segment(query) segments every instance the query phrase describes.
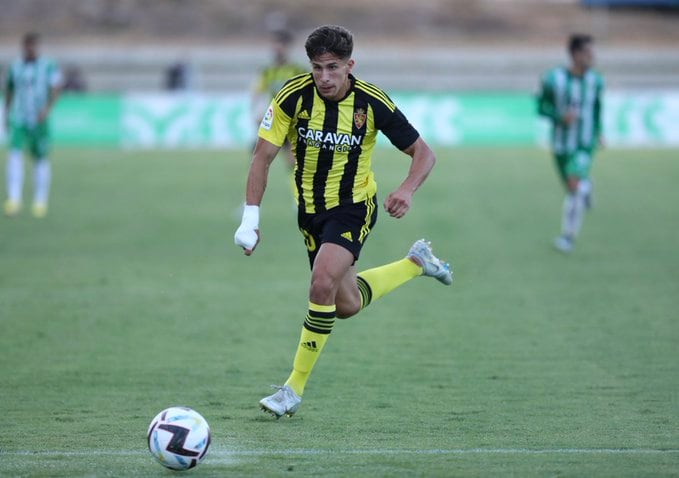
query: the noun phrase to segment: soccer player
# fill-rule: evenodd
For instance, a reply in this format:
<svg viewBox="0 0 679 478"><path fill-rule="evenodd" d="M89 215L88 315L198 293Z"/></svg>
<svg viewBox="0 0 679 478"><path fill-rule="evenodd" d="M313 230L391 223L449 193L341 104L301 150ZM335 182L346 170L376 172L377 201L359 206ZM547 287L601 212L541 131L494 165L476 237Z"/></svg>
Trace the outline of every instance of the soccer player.
<svg viewBox="0 0 679 478"><path fill-rule="evenodd" d="M23 183L23 149L27 146L34 159L34 195L32 212L35 217L42 218L47 214L49 192L51 180L51 165L48 157L49 147L49 128L48 119L60 92L61 78L60 70L54 61L38 55L39 36L34 33L28 33L22 39L22 57L17 59L11 64L6 82L5 97L5 117L9 140L9 152L6 169L7 191L7 199L4 206L5 214L11 216L18 214L21 208Z"/></svg>
<svg viewBox="0 0 679 478"><path fill-rule="evenodd" d="M273 63L262 69L258 76L252 93L251 104L253 117L255 124L259 125L271 101L289 78L309 71L307 69L290 61L290 49L293 39L292 33L288 30L278 30L273 32L272 39ZM289 168L294 168L295 162L289 143L285 142L284 147Z"/></svg>
<svg viewBox="0 0 679 478"><path fill-rule="evenodd" d="M602 76L592 69L594 58L591 35L575 34L569 38L568 46L571 62L569 67L556 67L544 75L538 101L538 112L549 119L553 126L551 146L559 175L566 189L566 195L563 205L561 234L555 241L555 247L565 253L571 252L581 227L586 210L592 206L592 185L590 174L594 153L598 145L603 145L601 117L602 113L602 100L604 84Z"/></svg>
<svg viewBox="0 0 679 478"><path fill-rule="evenodd" d="M407 119L382 90L353 76L353 40L350 31L338 26L321 26L310 34L304 46L313 72L291 78L275 97L262 121L247 180L246 199L242 222L235 234L235 243L243 248L246 255L252 254L259 241L259 207L264 194L269 166L287 137L290 141L296 158L295 176L298 200L298 224L305 241L311 268L311 280L308 309L289 378L277 392L260 400L260 407L278 417L291 416L297 411L310 373L329 336L336 319L351 317L378 299L408 281L420 275L430 276L449 286L453 279L450 266L433 255L430 244L424 240L415 241L404 259L358 273L355 267L362 247L376 220L376 184L371 167L371 158L378 130L383 132L394 145L412 158L409 172L400 186L386 197L384 208L392 217L401 218L409 211L414 193L424 181L435 163L435 155Z"/></svg>

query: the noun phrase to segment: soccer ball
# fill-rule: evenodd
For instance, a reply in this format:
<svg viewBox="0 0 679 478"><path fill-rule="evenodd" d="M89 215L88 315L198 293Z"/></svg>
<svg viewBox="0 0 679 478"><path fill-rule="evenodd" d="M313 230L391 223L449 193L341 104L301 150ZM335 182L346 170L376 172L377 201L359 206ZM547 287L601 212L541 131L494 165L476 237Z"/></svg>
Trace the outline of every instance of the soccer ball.
<svg viewBox="0 0 679 478"><path fill-rule="evenodd" d="M150 452L163 466L175 470L186 470L194 467L204 459L208 450L211 439L209 426L205 419L197 412L187 407L170 407L160 412L152 421L148 430L148 444Z"/></svg>

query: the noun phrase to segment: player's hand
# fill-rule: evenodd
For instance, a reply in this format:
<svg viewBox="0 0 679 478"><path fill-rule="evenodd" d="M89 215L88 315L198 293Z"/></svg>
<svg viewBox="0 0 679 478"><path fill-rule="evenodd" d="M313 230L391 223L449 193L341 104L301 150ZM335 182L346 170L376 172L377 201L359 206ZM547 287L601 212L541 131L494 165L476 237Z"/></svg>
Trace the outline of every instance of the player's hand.
<svg viewBox="0 0 679 478"><path fill-rule="evenodd" d="M574 123L577 119L579 115L578 112L577 108L569 108L567 112L562 116L562 122L566 125L570 125Z"/></svg>
<svg viewBox="0 0 679 478"><path fill-rule="evenodd" d="M384 208L392 217L399 218L403 217L409 210L412 202L412 193L411 193L398 189L388 195L384 203Z"/></svg>
<svg viewBox="0 0 679 478"><path fill-rule="evenodd" d="M242 247L246 256L250 256L253 252L259 242L259 230L249 228L241 224L241 225L237 230L234 236L234 241L236 245Z"/></svg>
<svg viewBox="0 0 679 478"><path fill-rule="evenodd" d="M46 121L49 114L49 109L47 108L45 108L41 110L38 115L38 123L42 123Z"/></svg>
<svg viewBox="0 0 679 478"><path fill-rule="evenodd" d="M236 245L242 247L246 256L251 255L260 240L259 229L259 206L245 204L243 211L242 221L234 235L234 241Z"/></svg>

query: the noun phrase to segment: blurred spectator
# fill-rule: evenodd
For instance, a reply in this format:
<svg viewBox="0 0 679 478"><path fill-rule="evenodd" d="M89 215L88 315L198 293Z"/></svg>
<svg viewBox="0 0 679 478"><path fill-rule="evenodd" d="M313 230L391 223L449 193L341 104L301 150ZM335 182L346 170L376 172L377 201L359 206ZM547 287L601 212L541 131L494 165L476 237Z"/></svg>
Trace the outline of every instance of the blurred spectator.
<svg viewBox="0 0 679 478"><path fill-rule="evenodd" d="M81 69L76 65L71 64L66 66L63 73L64 80L62 86L62 91L73 92L83 92L87 90L87 85Z"/></svg>
<svg viewBox="0 0 679 478"><path fill-rule="evenodd" d="M187 91L192 89L193 85L193 74L191 65L185 61L179 60L168 67L165 72L165 89L169 91Z"/></svg>

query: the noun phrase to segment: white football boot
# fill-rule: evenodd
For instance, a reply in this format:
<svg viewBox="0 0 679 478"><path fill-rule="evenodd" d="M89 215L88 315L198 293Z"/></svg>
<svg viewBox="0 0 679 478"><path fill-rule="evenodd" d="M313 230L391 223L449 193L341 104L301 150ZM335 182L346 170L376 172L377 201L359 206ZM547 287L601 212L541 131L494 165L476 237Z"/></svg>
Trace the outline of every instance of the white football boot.
<svg viewBox="0 0 679 478"><path fill-rule="evenodd" d="M302 399L287 385L281 387L273 385L271 386L277 390L277 392L260 400L259 402L261 409L279 418L285 415L292 417L298 409Z"/></svg>
<svg viewBox="0 0 679 478"><path fill-rule="evenodd" d="M406 257L413 260L423 268L423 275L436 278L437 280L446 285L452 284L453 280L453 273L450 264L445 262L434 256L432 250L430 242L424 239L420 239L412 245Z"/></svg>
<svg viewBox="0 0 679 478"><path fill-rule="evenodd" d="M567 254L573 251L574 244L573 240L563 235L561 235L555 239L554 243L554 247L561 252Z"/></svg>

